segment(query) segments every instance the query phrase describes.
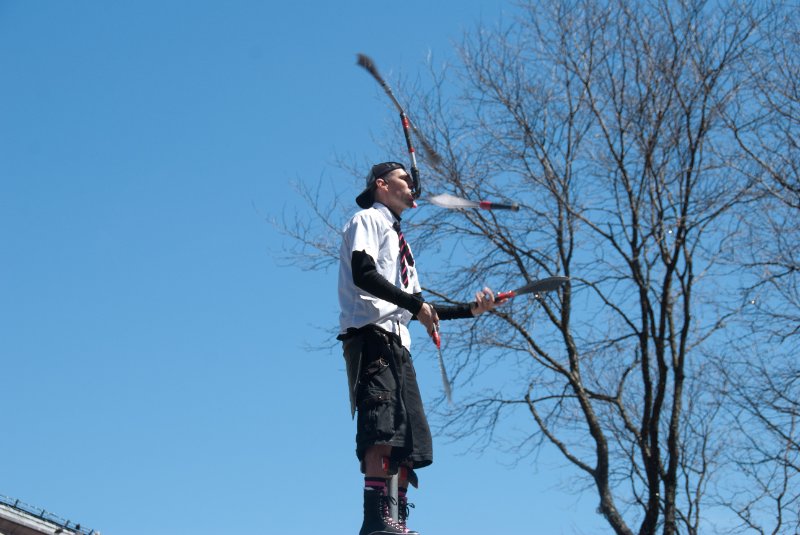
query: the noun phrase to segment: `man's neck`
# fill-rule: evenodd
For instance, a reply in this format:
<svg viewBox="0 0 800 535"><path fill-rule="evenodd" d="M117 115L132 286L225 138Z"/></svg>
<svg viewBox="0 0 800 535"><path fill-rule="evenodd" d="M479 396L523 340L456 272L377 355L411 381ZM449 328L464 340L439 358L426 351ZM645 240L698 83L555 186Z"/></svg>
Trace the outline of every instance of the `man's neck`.
<svg viewBox="0 0 800 535"><path fill-rule="evenodd" d="M399 222L402 219L400 213L402 213L402 209L399 214L397 211L385 204L379 201L375 202L379 203L388 209L388 210Z"/></svg>

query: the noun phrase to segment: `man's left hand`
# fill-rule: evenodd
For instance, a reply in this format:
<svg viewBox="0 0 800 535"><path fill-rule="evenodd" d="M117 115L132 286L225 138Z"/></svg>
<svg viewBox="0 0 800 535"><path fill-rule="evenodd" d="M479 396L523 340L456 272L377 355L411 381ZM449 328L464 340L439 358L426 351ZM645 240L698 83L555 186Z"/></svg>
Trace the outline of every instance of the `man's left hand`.
<svg viewBox="0 0 800 535"><path fill-rule="evenodd" d="M484 287L482 291L476 293L476 301L471 308L473 316L478 316L483 313L493 310L497 306L505 302L505 300L495 301L494 292L488 287Z"/></svg>

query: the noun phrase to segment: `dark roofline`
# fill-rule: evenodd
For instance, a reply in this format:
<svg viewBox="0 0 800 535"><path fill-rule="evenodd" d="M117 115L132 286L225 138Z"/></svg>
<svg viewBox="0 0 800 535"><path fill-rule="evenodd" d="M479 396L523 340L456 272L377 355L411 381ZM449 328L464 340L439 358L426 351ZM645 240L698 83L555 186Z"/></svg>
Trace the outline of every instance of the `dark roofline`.
<svg viewBox="0 0 800 535"><path fill-rule="evenodd" d="M45 521L70 532L83 535L99 535L99 532L84 527L77 523L62 518L41 508L36 507L16 499L5 496L0 493L0 504L7 506L15 510L37 519Z"/></svg>

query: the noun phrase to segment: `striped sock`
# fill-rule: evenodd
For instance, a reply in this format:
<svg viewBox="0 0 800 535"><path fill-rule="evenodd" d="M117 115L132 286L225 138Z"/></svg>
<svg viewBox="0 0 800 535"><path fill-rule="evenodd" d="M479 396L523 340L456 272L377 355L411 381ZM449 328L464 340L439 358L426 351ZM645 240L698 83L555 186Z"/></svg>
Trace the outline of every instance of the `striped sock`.
<svg viewBox="0 0 800 535"><path fill-rule="evenodd" d="M385 495L386 492L387 482L385 478L365 477L364 480L365 490L371 490L378 491Z"/></svg>

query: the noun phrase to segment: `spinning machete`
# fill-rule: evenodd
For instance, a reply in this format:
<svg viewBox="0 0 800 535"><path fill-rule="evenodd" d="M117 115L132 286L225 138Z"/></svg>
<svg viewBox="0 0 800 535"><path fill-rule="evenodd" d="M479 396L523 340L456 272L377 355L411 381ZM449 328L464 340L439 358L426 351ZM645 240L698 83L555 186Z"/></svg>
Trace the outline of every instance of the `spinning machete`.
<svg viewBox="0 0 800 535"><path fill-rule="evenodd" d="M520 207L518 203L508 204L497 203L489 201L473 201L448 194L439 194L430 197L426 200L432 204L443 208L454 209L459 209L478 208L488 210L504 210L519 211Z"/></svg>
<svg viewBox="0 0 800 535"><path fill-rule="evenodd" d="M357 64L363 68L378 82L397 109L401 116L408 146L410 153L414 152L408 135L409 127L422 145L431 164L435 166L440 164L441 158L432 146L411 121L390 87L379 73L375 64L371 58L365 54L359 53L357 56Z"/></svg>
<svg viewBox="0 0 800 535"><path fill-rule="evenodd" d="M534 281L512 291L498 293L495 297L496 301L513 298L520 295L533 293L536 297L540 297L541 293L557 290L570 279L567 277L559 276L555 276Z"/></svg>

